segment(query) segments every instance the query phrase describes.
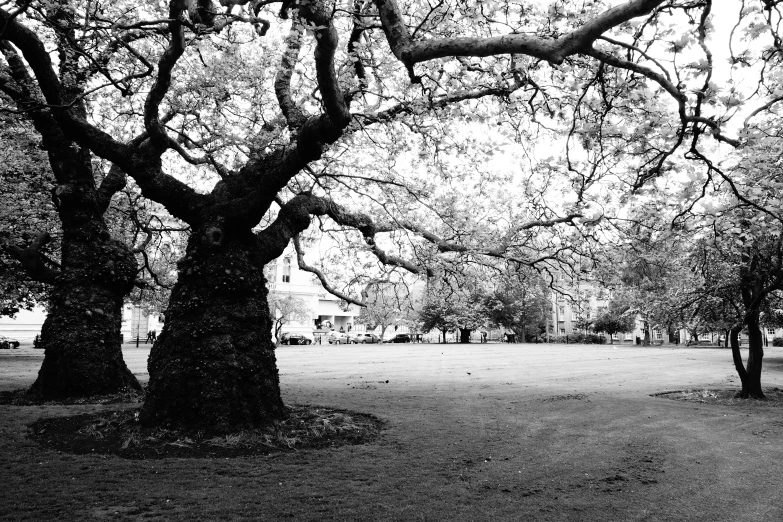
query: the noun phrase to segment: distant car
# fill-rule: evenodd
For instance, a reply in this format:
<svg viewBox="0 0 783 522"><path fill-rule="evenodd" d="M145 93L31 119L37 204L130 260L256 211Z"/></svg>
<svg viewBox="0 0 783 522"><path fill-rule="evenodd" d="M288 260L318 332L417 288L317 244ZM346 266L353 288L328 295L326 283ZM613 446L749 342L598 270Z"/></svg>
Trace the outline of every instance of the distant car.
<svg viewBox="0 0 783 522"><path fill-rule="evenodd" d="M349 343L356 344L378 343L381 341L377 335L370 333L357 333L349 336Z"/></svg>
<svg viewBox="0 0 783 522"><path fill-rule="evenodd" d="M20 345L20 341L4 336L0 336L0 349L17 349Z"/></svg>
<svg viewBox="0 0 783 522"><path fill-rule="evenodd" d="M393 337L388 339L384 339L384 343L411 343L411 336L408 334L397 334Z"/></svg>
<svg viewBox="0 0 783 522"><path fill-rule="evenodd" d="M348 344L349 340L347 334L341 332L337 332L331 331L327 336L327 342L330 344Z"/></svg>
<svg viewBox="0 0 783 522"><path fill-rule="evenodd" d="M280 340L280 344L285 345L308 345L312 344L313 340L305 335L300 333L291 332L287 332L282 334Z"/></svg>

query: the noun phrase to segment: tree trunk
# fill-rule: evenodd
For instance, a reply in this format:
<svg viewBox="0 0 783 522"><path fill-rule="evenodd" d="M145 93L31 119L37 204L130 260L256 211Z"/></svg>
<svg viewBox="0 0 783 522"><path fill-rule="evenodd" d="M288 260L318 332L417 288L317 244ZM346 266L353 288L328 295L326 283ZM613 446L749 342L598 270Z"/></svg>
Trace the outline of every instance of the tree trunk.
<svg viewBox="0 0 783 522"><path fill-rule="evenodd" d="M44 282L51 285L48 313L41 332L41 347L45 349L45 356L37 378L29 392L47 399L59 399L117 392L127 387L140 388L139 384L122 359L120 331L123 299L131 290L136 274L137 265L134 256L127 246L111 238L104 216L112 196L125 185L125 176L119 170L106 176L97 190L90 151L68 139L50 113L31 97L24 94L15 100L28 116L41 136L56 183L52 198L60 219L63 233L59 275L48 277ZM73 102L72 109L85 118L87 113L81 97L83 92L71 74L63 74L62 80L66 99ZM19 57L5 53L12 74L23 86L26 78L25 67ZM80 59L78 55L60 52L61 72ZM64 10L58 10L53 18L69 26ZM66 38L67 30L57 37Z"/></svg>
<svg viewBox="0 0 783 522"><path fill-rule="evenodd" d="M650 346L650 329L648 321L644 321L643 324L644 331L643 346Z"/></svg>
<svg viewBox="0 0 783 522"><path fill-rule="evenodd" d="M460 342L464 344L470 343L470 334L472 330L468 329L461 328L459 329L460 333Z"/></svg>
<svg viewBox="0 0 783 522"><path fill-rule="evenodd" d="M125 245L111 239L102 219L94 219L81 226L68 226L69 219L65 219L62 247L61 272L52 288L47 317L42 327L41 340L45 356L36 381L29 391L46 399L58 399L114 393L128 387L141 390L141 386L125 364L122 357L120 332L122 317L123 298L130 291L137 267L136 261Z"/></svg>
<svg viewBox="0 0 783 522"><path fill-rule="evenodd" d="M281 397L263 273L258 239L248 231L231 234L201 230L194 232L189 241L186 256L179 264L179 279L172 292L163 330L151 352L148 365L150 377L148 391L141 418L145 424L163 425L214 433L225 433L263 426L287 416Z"/></svg>
<svg viewBox="0 0 783 522"><path fill-rule="evenodd" d="M739 345L739 334L741 326L733 328L731 332L731 343L733 360L742 384L742 390L736 394L740 398L752 398L761 399L765 398L761 385L762 362L764 353L762 333L759 327L759 315L757 311L749 316L747 323L749 342L749 352L747 364L743 366Z"/></svg>

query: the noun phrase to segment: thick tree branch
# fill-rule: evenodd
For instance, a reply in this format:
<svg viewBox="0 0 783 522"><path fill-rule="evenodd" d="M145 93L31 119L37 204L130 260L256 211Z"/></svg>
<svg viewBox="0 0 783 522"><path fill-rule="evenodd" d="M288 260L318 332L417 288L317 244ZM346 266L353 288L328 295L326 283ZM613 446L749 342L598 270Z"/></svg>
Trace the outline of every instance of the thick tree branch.
<svg viewBox="0 0 783 522"><path fill-rule="evenodd" d="M451 253L474 254L502 259L528 266L533 266L557 257L549 255L532 260L523 259L510 253L512 241L519 232L539 228L546 228L569 223L582 216L578 214L573 214L560 218L530 221L513 228L499 244L490 248L480 248L451 241L447 241L415 224L408 222L398 221L386 224L375 223L370 217L364 214L350 212L328 199L307 193L298 195L282 205L277 218L268 228L258 234L264 249L264 264L280 256L292 238L309 227L311 216L327 216L340 225L358 230L362 235L369 251L384 265L400 267L414 274L420 274L428 271L426 267L387 253L378 246L376 240L376 234L398 230L405 230L412 232L435 246L440 253Z"/></svg>
<svg viewBox="0 0 783 522"><path fill-rule="evenodd" d="M99 208L102 215L107 210L114 194L123 189L127 182L127 177L125 172L116 165L112 165L108 173L99 186L97 191Z"/></svg>
<svg viewBox="0 0 783 522"><path fill-rule="evenodd" d="M168 25L170 36L170 41L169 45L159 61L157 78L145 101L144 110L144 124L151 140L162 153L170 146L171 142L159 117L159 108L171 84L171 73L179 58L184 54L185 46L184 28L180 19L184 14L184 6L180 0L171 0L170 5L169 16L172 20Z"/></svg>
<svg viewBox="0 0 783 522"><path fill-rule="evenodd" d="M21 263L25 271L31 279L47 284L53 284L61 273L49 267L46 263L48 260L41 251L46 244L51 241L51 237L47 231L39 235L36 239L29 247L25 248L17 246L10 246L6 247L7 251Z"/></svg>
<svg viewBox="0 0 783 522"><path fill-rule="evenodd" d="M326 147L339 139L350 122L351 116L340 88L334 65L334 58L337 46L337 33L322 4L309 3L300 7L300 16L313 25L316 39L315 62L318 87L323 101L324 113L306 120L299 131L294 145L273 151L257 159L248 162L238 173L232 183L224 185L237 198L230 203L232 207L241 209L242 215L238 219L255 225L263 214L271 205L280 190L284 188L290 180L310 163L321 158ZM260 188L248 194L247 185Z"/></svg>
<svg viewBox="0 0 783 522"><path fill-rule="evenodd" d="M291 81L294 69L299 57L302 41L302 23L298 20L293 20L287 37L285 41L286 48L283 54L279 68L275 79L274 88L278 103L290 129L295 132L304 124L306 118L291 96Z"/></svg>
<svg viewBox="0 0 783 522"><path fill-rule="evenodd" d="M650 13L665 0L632 0L607 10L580 27L567 34L555 39L546 39L517 34L486 38L437 38L414 41L406 26L396 0L374 0L378 10L387 40L395 56L411 69L414 64L439 58L458 56L474 56L479 57L503 54L523 54L558 64L568 56L588 49L597 38L610 29L632 19Z"/></svg>

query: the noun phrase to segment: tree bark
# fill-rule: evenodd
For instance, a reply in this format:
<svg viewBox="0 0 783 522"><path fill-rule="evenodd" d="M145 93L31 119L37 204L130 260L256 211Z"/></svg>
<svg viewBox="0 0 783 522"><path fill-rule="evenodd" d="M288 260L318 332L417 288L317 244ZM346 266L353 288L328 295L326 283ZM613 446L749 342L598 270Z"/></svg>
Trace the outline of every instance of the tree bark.
<svg viewBox="0 0 783 522"><path fill-rule="evenodd" d="M470 343L470 334L472 330L468 329L461 328L459 329L460 333L460 342L464 344Z"/></svg>
<svg viewBox="0 0 783 522"><path fill-rule="evenodd" d="M746 367L745 379L741 379L742 383L742 389L737 396L743 398L752 398L761 399L765 398L761 385L762 362L764 353L762 333L759 324L759 313L755 312L749 315L746 325L748 331L749 351Z"/></svg>
<svg viewBox="0 0 783 522"><path fill-rule="evenodd" d="M48 313L41 332L41 340L45 355L38 377L30 389L31 393L49 399L58 399L114 393L128 387L141 390L141 386L125 364L122 357L120 331L122 318L123 297L129 292L136 270L136 261L126 246L110 238L102 218L95 218L78 227L71 218L80 210L60 208L64 224L62 248L62 270L52 287Z"/></svg>
<svg viewBox="0 0 783 522"><path fill-rule="evenodd" d="M742 360L739 343L739 334L742 329L741 325L733 327L730 331L730 341L735 368L740 378L742 386L741 391L735 395L739 398L752 398L761 399L765 398L761 386L760 380L762 367L763 347L761 344L761 333L758 327L758 317L756 316L755 334L750 331L753 329L749 323L749 354L746 368ZM750 323L754 323L751 317Z"/></svg>
<svg viewBox="0 0 783 522"><path fill-rule="evenodd" d="M271 328L259 241L250 231L228 234L219 231L201 229L194 232L189 241L186 256L179 264L179 279L172 292L163 330L151 352L148 365L150 377L148 391L141 418L147 425L160 425L218 433L225 433L263 426L287 416L281 397Z"/></svg>

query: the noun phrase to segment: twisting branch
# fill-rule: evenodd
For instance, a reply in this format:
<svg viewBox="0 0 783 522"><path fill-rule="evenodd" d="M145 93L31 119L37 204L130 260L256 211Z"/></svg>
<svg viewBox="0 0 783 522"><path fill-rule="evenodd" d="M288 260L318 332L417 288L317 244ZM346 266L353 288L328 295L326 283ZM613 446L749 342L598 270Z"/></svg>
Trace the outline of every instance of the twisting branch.
<svg viewBox="0 0 783 522"><path fill-rule="evenodd" d="M285 41L286 48L283 54L279 68L275 79L274 88L280 109L287 122L289 129L296 131L304 124L306 118L291 96L291 80L295 66L298 61L299 53L301 49L302 39L302 28L299 20L293 20L288 35Z"/></svg>
<svg viewBox="0 0 783 522"><path fill-rule="evenodd" d="M631 19L650 13L665 0L631 0L607 10L585 24L556 39L547 39L520 34L509 34L497 37L481 38L435 38L416 41L410 34L402 17L402 13L395 0L374 0L388 42L394 55L408 67L411 73L414 64L439 58L459 56L474 56L478 57L502 54L524 54L558 64L570 55L582 52L606 31Z"/></svg>
<svg viewBox="0 0 783 522"><path fill-rule="evenodd" d="M127 182L127 177L125 172L116 165L112 165L109 172L103 180L98 188L98 204L101 213L105 212L109 206L113 195L124 188Z"/></svg>
<svg viewBox="0 0 783 522"><path fill-rule="evenodd" d="M171 142L159 117L159 107L170 87L172 70L185 50L185 38L183 25L180 19L184 15L180 2L171 1L169 16L172 20L168 25L171 38L169 45L158 63L158 75L145 101L144 108L144 124L152 142L161 150L165 150L170 146Z"/></svg>
<svg viewBox="0 0 783 522"><path fill-rule="evenodd" d="M440 253L475 254L506 260L522 265L534 267L550 260L557 260L557 254L546 255L533 260L521 258L510 253L512 239L519 232L540 227L550 227L560 224L571 224L582 215L576 214L550 220L535 220L520 225L509 232L500 244L491 248L478 248L452 241L447 241L415 224L409 222L397 221L385 224L374 222L372 218L364 214L351 212L338 205L329 199L307 193L296 196L284 204L278 199L281 208L277 218L270 226L257 234L263 246L264 251L261 262L265 264L281 255L292 238L309 227L311 216L327 216L337 224L360 231L369 252L385 265L398 267L414 274L432 274L428 267L387 253L379 247L376 241L377 234L401 230L412 232L435 246Z"/></svg>
<svg viewBox="0 0 783 522"><path fill-rule="evenodd" d="M297 257L298 266L301 270L312 273L317 277L326 291L331 294L350 303L363 307L367 306L365 302L356 299L338 290L332 286L322 271L316 267L311 266L306 263L304 259L304 253L299 236L297 233L293 238L293 242Z"/></svg>

